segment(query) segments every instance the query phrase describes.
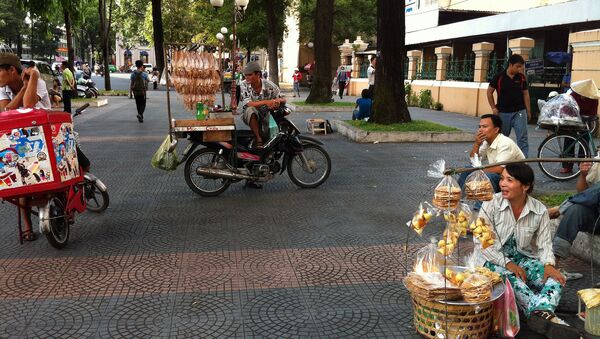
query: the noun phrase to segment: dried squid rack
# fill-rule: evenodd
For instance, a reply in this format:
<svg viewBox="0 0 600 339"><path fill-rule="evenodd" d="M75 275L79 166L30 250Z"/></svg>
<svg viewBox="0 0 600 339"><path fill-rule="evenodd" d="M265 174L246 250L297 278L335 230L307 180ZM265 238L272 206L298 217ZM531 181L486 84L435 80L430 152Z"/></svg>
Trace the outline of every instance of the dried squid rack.
<svg viewBox="0 0 600 339"><path fill-rule="evenodd" d="M169 136L186 137L204 142L236 140L232 135L235 130L235 124L230 112L221 111L217 112L210 112L216 101L216 94L222 87L222 59L214 57L215 47L201 44L164 43L164 57L166 64L165 76L167 89L167 105L169 124ZM172 119L170 91L171 87L181 96L184 106L187 110L195 113L198 102L202 104L209 109L209 115L206 120L186 119ZM209 119L214 115L218 115L221 117Z"/></svg>

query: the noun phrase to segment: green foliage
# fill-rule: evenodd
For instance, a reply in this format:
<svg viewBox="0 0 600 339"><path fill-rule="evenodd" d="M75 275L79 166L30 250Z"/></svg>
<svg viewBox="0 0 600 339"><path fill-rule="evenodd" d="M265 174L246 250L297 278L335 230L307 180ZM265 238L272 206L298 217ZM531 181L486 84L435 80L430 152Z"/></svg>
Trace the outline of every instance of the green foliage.
<svg viewBox="0 0 600 339"><path fill-rule="evenodd" d="M424 108L431 109L433 105L433 100L432 95L430 90L421 90L419 93L418 101L418 105L420 108Z"/></svg>
<svg viewBox="0 0 600 339"><path fill-rule="evenodd" d="M27 14L23 6L20 4L15 5L13 1L5 0L0 0L0 40L8 45L15 45L22 41L22 36L26 28L24 21Z"/></svg>
<svg viewBox="0 0 600 339"><path fill-rule="evenodd" d="M443 104L440 102L436 101L435 103L434 101L433 108L434 110L441 111L443 110Z"/></svg>
<svg viewBox="0 0 600 339"><path fill-rule="evenodd" d="M124 48L129 49L136 45L147 44L149 40L146 39L147 33L145 30L145 22L149 17L151 22L151 4L150 0L120 0L114 11L114 22L119 23L113 28L119 37ZM150 24L150 29L149 34L152 35L152 29Z"/></svg>
<svg viewBox="0 0 600 339"><path fill-rule="evenodd" d="M129 91L127 90L100 90L99 93L100 96L127 96L129 95Z"/></svg>
<svg viewBox="0 0 600 339"><path fill-rule="evenodd" d="M334 6L334 17L333 40L334 44L341 44L346 39L354 40L357 35L361 35L363 40L370 42L369 48L374 48L375 39L368 40L376 35L376 2L372 0L336 0ZM315 39L314 21L316 0L300 0L294 10L299 18L300 40L303 44Z"/></svg>
<svg viewBox="0 0 600 339"><path fill-rule="evenodd" d="M560 205L561 203L575 193L573 192L565 192L561 193L558 193L546 195L535 197L548 207L552 207Z"/></svg>
<svg viewBox="0 0 600 339"><path fill-rule="evenodd" d="M375 132L446 132L459 131L459 129L423 120L413 120L407 123L383 124L378 124L361 120L350 120L345 122L353 126L366 131Z"/></svg>

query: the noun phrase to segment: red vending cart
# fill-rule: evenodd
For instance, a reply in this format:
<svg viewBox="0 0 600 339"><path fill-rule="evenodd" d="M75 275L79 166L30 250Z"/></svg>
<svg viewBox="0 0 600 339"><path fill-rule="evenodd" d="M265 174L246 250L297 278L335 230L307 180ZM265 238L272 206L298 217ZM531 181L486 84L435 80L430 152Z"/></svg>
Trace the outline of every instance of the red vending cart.
<svg viewBox="0 0 600 339"><path fill-rule="evenodd" d="M66 246L70 232L70 226L74 221L74 211L82 212L86 208L82 185L84 178L80 170L78 162L75 135L71 115L63 112L53 112L37 109L20 109L0 113L0 198L28 211L34 206L37 209L31 213L38 216L40 229L53 247L60 248ZM18 221L19 239L23 243L23 235L21 227L21 213L19 213Z"/></svg>

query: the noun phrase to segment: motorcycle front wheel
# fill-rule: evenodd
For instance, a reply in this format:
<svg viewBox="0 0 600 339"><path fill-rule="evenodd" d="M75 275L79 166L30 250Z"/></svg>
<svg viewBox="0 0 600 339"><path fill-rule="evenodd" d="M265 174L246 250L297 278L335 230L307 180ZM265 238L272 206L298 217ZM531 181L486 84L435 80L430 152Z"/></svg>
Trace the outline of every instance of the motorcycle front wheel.
<svg viewBox="0 0 600 339"><path fill-rule="evenodd" d="M187 185L196 193L202 196L209 197L218 195L225 191L229 187L230 183L229 179L207 177L197 174L196 170L201 167L216 169L226 169L227 160L214 149L205 148L193 153L186 162L184 170L184 174Z"/></svg>
<svg viewBox="0 0 600 339"><path fill-rule="evenodd" d="M309 144L304 146L303 152L296 154L288 160L287 168L289 177L293 183L302 188L316 188L326 181L331 171L331 161L327 152L321 147L317 145Z"/></svg>
<svg viewBox="0 0 600 339"><path fill-rule="evenodd" d="M45 235L49 243L56 249L63 249L67 244L70 233L70 225L66 213L66 193L59 193L51 198L49 202L50 231Z"/></svg>

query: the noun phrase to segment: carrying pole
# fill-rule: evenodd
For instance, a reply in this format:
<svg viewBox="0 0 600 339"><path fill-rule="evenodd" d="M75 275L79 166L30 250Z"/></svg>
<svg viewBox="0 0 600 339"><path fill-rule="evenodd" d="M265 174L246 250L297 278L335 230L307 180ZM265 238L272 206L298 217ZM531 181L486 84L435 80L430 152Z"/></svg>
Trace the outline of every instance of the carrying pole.
<svg viewBox="0 0 600 339"><path fill-rule="evenodd" d="M510 161L506 161L485 165L476 167L462 168L449 168L444 171L444 175L451 175L474 171L499 166L521 163L527 163L534 162L538 163L545 162L566 162L570 163L593 162L600 162L600 158L529 158L531 159L516 160Z"/></svg>
<svg viewBox="0 0 600 339"><path fill-rule="evenodd" d="M163 44L163 55L165 62L165 71L166 87L167 107L168 117L169 135L171 144L173 142L172 129L172 118L170 100L170 92L169 69L169 59L167 59L167 47L171 45L165 44Z"/></svg>

